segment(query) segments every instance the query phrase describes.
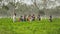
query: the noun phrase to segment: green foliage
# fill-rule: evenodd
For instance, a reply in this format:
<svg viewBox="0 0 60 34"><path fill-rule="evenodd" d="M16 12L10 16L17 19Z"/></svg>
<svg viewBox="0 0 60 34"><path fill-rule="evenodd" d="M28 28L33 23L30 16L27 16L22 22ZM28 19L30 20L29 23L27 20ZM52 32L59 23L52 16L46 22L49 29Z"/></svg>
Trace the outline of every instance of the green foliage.
<svg viewBox="0 0 60 34"><path fill-rule="evenodd" d="M4 5L3 4L2 8L8 10L9 10L9 7L8 7Z"/></svg>
<svg viewBox="0 0 60 34"><path fill-rule="evenodd" d="M0 34L60 34L60 18L57 18L53 19L53 22L49 22L49 20L48 19L44 19L40 21L36 21L28 22L17 22L13 23L12 20L13 19L7 18L1 18L0 21Z"/></svg>
<svg viewBox="0 0 60 34"><path fill-rule="evenodd" d="M15 4L16 3L10 2L8 3L10 4L15 7L16 7Z"/></svg>
<svg viewBox="0 0 60 34"><path fill-rule="evenodd" d="M45 12L42 10L40 10L39 13L41 15L45 15Z"/></svg>
<svg viewBox="0 0 60 34"><path fill-rule="evenodd" d="M2 0L0 0L1 3Z"/></svg>

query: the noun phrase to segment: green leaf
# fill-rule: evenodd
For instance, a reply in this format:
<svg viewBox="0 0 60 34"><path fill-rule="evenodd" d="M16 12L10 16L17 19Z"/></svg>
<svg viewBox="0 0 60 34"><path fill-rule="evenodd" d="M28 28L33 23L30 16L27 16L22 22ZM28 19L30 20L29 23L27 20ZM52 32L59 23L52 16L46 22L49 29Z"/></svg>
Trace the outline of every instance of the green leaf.
<svg viewBox="0 0 60 34"><path fill-rule="evenodd" d="M2 8L8 10L10 9L8 7L3 5Z"/></svg>

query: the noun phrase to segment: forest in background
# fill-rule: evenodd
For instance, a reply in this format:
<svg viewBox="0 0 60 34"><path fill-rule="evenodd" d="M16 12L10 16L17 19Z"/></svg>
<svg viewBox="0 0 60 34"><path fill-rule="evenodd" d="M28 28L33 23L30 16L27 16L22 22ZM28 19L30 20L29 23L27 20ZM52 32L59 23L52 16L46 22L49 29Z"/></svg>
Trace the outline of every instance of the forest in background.
<svg viewBox="0 0 60 34"><path fill-rule="evenodd" d="M16 12L17 16L23 15L26 14L27 16L28 14L36 14L37 15L37 14L41 14L41 16L45 16L46 15L46 16L53 15L53 16L56 16L59 17L60 16L60 5L59 5L60 4L60 0L53 0L53 1L52 0L41 0L39 1L39 0L30 0L30 2L32 2L32 4L23 3L26 1L28 2L28 0L20 0L18 1L18 0L0 0L0 16L8 16L8 17L13 15L13 11ZM36 3L34 4L34 3ZM36 4L36 5L35 5Z"/></svg>

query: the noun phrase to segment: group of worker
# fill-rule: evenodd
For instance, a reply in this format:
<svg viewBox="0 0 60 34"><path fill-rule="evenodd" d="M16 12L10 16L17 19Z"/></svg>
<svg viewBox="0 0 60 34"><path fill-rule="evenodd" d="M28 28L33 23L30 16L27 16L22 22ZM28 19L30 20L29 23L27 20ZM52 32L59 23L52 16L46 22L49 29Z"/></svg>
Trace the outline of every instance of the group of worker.
<svg viewBox="0 0 60 34"><path fill-rule="evenodd" d="M19 21L35 21L36 19L34 14L32 15L30 15L26 16L28 15L20 16ZM38 19L40 22L41 17L40 19L40 15L38 15Z"/></svg>
<svg viewBox="0 0 60 34"><path fill-rule="evenodd" d="M19 22L24 21L35 21L36 20L36 16L33 14L34 15L30 15L26 16L28 15L20 16L18 19ZM13 19L13 23L14 22L18 21L16 19L16 13L14 13ZM41 19L41 18L40 14L38 14L37 19L39 22ZM52 16L50 16L49 21L52 22Z"/></svg>

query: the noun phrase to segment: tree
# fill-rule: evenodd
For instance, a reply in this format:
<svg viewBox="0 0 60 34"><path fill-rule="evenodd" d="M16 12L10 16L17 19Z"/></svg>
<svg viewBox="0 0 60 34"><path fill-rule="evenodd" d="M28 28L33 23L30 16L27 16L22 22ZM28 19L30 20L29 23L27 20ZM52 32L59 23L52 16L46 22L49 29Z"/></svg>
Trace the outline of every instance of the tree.
<svg viewBox="0 0 60 34"><path fill-rule="evenodd" d="M37 6L38 11L39 9L39 14L45 14L43 10L42 12L39 6L41 5L37 4L37 0L34 0L33 3L36 8ZM46 0L41 0L45 2L43 2L44 8L45 10L46 4Z"/></svg>

